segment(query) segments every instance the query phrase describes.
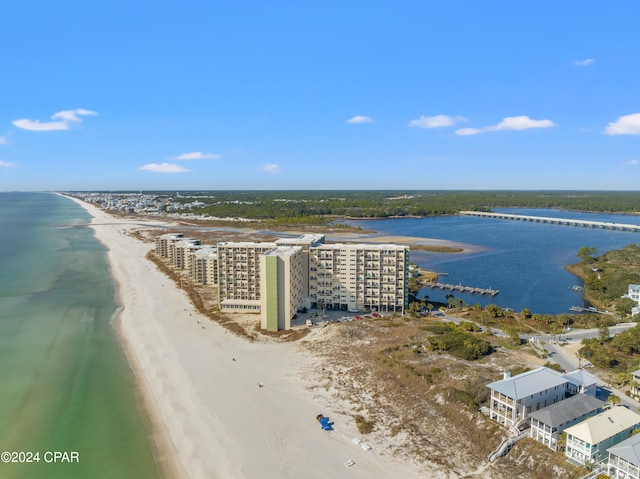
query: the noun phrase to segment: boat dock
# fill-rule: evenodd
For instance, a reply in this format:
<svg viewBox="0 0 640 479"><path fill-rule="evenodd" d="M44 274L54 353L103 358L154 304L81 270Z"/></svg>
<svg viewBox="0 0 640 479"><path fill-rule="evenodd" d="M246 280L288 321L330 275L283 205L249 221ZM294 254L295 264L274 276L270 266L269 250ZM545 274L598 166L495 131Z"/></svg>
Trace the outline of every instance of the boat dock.
<svg viewBox="0 0 640 479"><path fill-rule="evenodd" d="M422 286L433 288L436 288L444 290L445 289L453 291L458 291L462 292L475 293L483 295L487 294L493 296L497 295L500 291L489 288L488 289L468 286L449 284L436 282L434 283L423 283Z"/></svg>
<svg viewBox="0 0 640 479"><path fill-rule="evenodd" d="M459 211L460 215L472 216L519 221L524 221L559 225L612 230L632 232L640 232L640 225L625 224L583 220L534 216L487 212L471 211Z"/></svg>
<svg viewBox="0 0 640 479"><path fill-rule="evenodd" d="M614 315L614 313L607 311L600 311L596 308L592 307L588 307L588 308L576 306L573 306L569 308L571 312L582 313L604 314L607 315Z"/></svg>

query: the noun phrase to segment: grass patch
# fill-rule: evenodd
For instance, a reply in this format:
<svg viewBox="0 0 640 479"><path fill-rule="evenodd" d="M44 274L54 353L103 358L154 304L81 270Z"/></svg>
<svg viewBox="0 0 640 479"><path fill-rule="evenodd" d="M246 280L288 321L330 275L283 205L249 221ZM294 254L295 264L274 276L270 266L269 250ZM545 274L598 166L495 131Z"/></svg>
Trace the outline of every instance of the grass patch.
<svg viewBox="0 0 640 479"><path fill-rule="evenodd" d="M375 421L369 421L365 419L362 415L355 415L354 419L359 432L364 435L369 434L374 431Z"/></svg>

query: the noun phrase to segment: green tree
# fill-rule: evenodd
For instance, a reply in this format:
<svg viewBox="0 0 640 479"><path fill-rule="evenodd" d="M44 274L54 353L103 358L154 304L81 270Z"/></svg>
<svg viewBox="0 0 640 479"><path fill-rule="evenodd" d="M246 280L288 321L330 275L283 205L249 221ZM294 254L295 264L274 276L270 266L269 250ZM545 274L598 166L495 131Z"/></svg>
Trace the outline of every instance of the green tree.
<svg viewBox="0 0 640 479"><path fill-rule="evenodd" d="M597 251L596 248L590 247L583 247L578 250L577 256L583 263L590 264L594 263L596 260L595 255Z"/></svg>
<svg viewBox="0 0 640 479"><path fill-rule="evenodd" d="M485 311L489 313L491 317L495 318L503 315L503 309L498 306L494 304L489 304L484 307Z"/></svg>
<svg viewBox="0 0 640 479"><path fill-rule="evenodd" d="M629 316L632 312L633 307L637 306L637 302L629 298L620 298L616 303L616 311Z"/></svg>
<svg viewBox="0 0 640 479"><path fill-rule="evenodd" d="M558 437L557 442L556 444L559 451L564 451L566 447L566 444L567 436L565 432L562 432Z"/></svg>
<svg viewBox="0 0 640 479"><path fill-rule="evenodd" d="M599 335L598 339L602 342L606 342L609 341L610 337L610 333L609 328L605 325L604 325L599 328Z"/></svg>
<svg viewBox="0 0 640 479"><path fill-rule="evenodd" d="M610 394L607 398L607 403L611 404L612 405L616 405L620 403L621 401L620 397L614 394Z"/></svg>

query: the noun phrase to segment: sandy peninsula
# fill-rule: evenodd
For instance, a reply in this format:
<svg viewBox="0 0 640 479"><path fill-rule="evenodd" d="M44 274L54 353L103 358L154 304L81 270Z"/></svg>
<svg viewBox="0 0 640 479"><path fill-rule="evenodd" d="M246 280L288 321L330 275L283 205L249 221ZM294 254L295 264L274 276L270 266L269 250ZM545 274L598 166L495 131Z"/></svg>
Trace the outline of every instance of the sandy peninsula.
<svg viewBox="0 0 640 479"><path fill-rule="evenodd" d="M167 477L196 479L227 478L311 478L344 477L360 478L425 477L418 467L393 458L382 444L372 443L373 450L366 450L354 443L353 438L359 435L351 417L332 408L329 397L310 392L308 376L318 365L314 356L300 350L295 343L250 343L232 335L217 324L198 314L183 291L179 289L144 256L153 247L130 236L129 232L139 227L152 228L139 220L117 219L92 205L73 199L92 215L91 225L97 237L108 249L108 260L122 310L114 322L142 393L151 422L158 460ZM322 431L315 417L319 412L328 416L335 422L333 432Z"/></svg>

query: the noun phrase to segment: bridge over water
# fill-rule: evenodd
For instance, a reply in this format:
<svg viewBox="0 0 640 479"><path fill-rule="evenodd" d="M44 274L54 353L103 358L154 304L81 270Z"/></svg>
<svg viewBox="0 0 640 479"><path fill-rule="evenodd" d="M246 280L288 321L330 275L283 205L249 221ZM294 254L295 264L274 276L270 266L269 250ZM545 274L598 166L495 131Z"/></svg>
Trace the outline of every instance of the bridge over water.
<svg viewBox="0 0 640 479"><path fill-rule="evenodd" d="M640 225L604 222L583 220L559 218L509 214L501 213L470 211L460 211L459 214L468 216L472 216L492 218L519 221L525 221L569 226L613 230L633 232L640 232Z"/></svg>

